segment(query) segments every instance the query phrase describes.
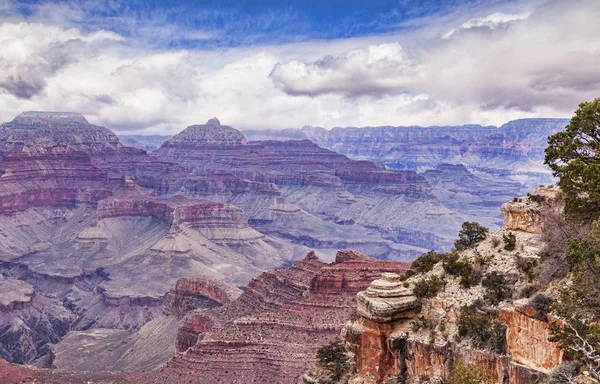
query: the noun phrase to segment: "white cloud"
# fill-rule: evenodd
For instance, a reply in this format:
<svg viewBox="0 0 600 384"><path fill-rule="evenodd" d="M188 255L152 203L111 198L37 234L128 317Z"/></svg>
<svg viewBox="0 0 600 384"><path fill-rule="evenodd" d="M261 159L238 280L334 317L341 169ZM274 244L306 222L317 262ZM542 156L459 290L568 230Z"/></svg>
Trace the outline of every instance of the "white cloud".
<svg viewBox="0 0 600 384"><path fill-rule="evenodd" d="M492 30L501 27L505 27L513 22L527 19L531 14L531 12L525 12L514 14L508 14L497 12L484 17L473 18L464 23L457 29L453 29L445 33L442 37L446 40L462 30L466 30L476 28L487 28Z"/></svg>
<svg viewBox="0 0 600 384"><path fill-rule="evenodd" d="M415 78L418 74L419 66L410 60L398 43L388 43L354 50L335 56L327 56L312 63L293 60L283 64L276 64L270 75L275 85L290 94L316 95L322 93L342 93L352 95L362 95L400 92L410 84L414 83Z"/></svg>

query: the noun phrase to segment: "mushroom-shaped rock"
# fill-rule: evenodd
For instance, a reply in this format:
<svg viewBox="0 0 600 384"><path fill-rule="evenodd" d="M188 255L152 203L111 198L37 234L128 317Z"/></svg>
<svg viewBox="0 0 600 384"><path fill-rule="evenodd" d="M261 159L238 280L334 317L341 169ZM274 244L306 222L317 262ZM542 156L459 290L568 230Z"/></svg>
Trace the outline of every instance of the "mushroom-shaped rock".
<svg viewBox="0 0 600 384"><path fill-rule="evenodd" d="M376 322L390 322L396 319L410 317L412 310L416 309L419 305L418 300L411 291L403 286L400 275L393 273L383 273L380 279L373 281L366 291L359 292L357 295L358 308L357 309L359 315Z"/></svg>

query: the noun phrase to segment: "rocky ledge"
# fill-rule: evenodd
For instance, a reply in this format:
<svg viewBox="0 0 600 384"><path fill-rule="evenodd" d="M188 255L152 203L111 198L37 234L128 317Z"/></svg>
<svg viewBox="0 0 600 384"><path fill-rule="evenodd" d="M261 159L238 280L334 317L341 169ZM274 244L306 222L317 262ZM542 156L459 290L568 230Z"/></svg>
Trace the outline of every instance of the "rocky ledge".
<svg viewBox="0 0 600 384"><path fill-rule="evenodd" d="M520 231L539 234L542 230L543 219L542 212L547 209L547 202L555 197L558 192L558 188L554 186L545 187L541 186L536 189L535 194L524 197L517 197L510 202L504 203L501 207L501 212L504 217L504 228L508 230Z"/></svg>

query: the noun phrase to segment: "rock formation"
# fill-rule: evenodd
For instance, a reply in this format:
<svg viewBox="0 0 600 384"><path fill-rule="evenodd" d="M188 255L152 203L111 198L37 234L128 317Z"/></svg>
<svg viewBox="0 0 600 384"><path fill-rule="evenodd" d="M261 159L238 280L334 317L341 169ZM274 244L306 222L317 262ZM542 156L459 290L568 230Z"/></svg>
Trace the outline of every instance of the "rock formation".
<svg viewBox="0 0 600 384"><path fill-rule="evenodd" d="M211 310L193 311L186 316L178 335L178 348L182 353L175 357L160 373L154 382L233 383L261 382L296 383L300 375L313 363L316 349L337 335L343 323L354 311L356 305L355 294L383 272L402 273L408 268L408 264L386 261L380 261L352 251L339 251L333 264L324 263L312 252L302 261L288 269L265 272L251 281L243 294L229 305Z"/></svg>
<svg viewBox="0 0 600 384"><path fill-rule="evenodd" d="M347 350L353 353L356 371L348 383L376 384L395 380L406 384L445 382L456 365L461 362L470 365L481 364L498 384L518 384L539 382L563 362L563 353L555 342L549 342L551 314L542 319L531 306L528 299L514 300L509 296L493 306L481 306L487 290L480 285L463 286L457 277L445 272L441 262L423 275L413 276L401 283L399 276L384 274L381 279L373 281L368 289L357 294L357 319L346 322L342 334ZM518 263L528 260L536 260L541 249L540 236L531 226L519 225L503 229L489 236L475 247L461 252L459 258L470 265L485 268L481 273L498 273L518 289L527 286L530 278ZM469 306L486 318L497 316L500 342L493 348L471 343L469 336L459 335L461 313ZM538 209L539 215L534 222L538 226L543 224L544 213L553 208L549 205L542 205L542 195L549 199L556 192L551 188L539 188L538 194L522 199L521 206L528 209ZM444 287L433 296L417 299L407 287L413 287L433 276L444 280ZM519 249L499 249L494 239L510 230L515 236ZM515 210L502 210L511 215Z"/></svg>
<svg viewBox="0 0 600 384"><path fill-rule="evenodd" d="M23 112L10 122L0 125L0 152L8 152L19 149L27 143L34 143L40 146L48 147L61 146L69 146L87 153L97 155L115 151L120 145L118 138L113 132L106 128L90 124L81 114L64 112Z"/></svg>
<svg viewBox="0 0 600 384"><path fill-rule="evenodd" d="M515 198L513 201L505 203L501 206L501 211L504 216L504 228L509 230L520 231L531 233L541 233L543 221L542 213L547 207L547 200L554 198L558 190L554 185L548 187L537 187L534 195L521 198Z"/></svg>
<svg viewBox="0 0 600 384"><path fill-rule="evenodd" d="M299 242L313 241L309 246L319 248L320 243L331 243L327 248L347 246L372 253L373 249L385 247L387 252L382 257L404 259L411 252L420 252L404 246L402 250L382 240L424 248L443 248L448 246L462 219L452 211L444 207L432 193L431 187L424 178L413 171L392 171L370 161L356 161L322 148L308 140L247 142L244 136L233 128L212 121L208 124L190 126L167 142L151 155L158 159L179 164L188 171L199 176L228 173L238 178L267 185L276 185L278 196L257 196L250 199L235 197L230 201L244 209L261 231ZM300 210L295 211L295 229L283 224L293 218L278 208L284 204L297 206ZM353 226L354 235L341 240L333 224ZM311 221L318 225L320 236L305 232L306 228L298 228L298 221L307 222ZM373 229L377 229L380 239L374 244ZM396 211L404 211L402 217L395 215ZM337 235L327 238L328 233ZM348 239L357 239L349 244Z"/></svg>

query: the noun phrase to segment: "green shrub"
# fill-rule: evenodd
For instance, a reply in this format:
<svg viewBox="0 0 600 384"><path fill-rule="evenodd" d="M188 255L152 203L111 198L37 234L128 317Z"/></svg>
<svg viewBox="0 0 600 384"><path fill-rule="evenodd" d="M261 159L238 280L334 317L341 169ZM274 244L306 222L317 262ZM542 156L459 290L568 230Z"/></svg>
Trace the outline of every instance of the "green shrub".
<svg viewBox="0 0 600 384"><path fill-rule="evenodd" d="M492 272L483 279L482 284L485 289L484 299L492 305L496 305L512 296L512 290L504 276L500 275L497 271Z"/></svg>
<svg viewBox="0 0 600 384"><path fill-rule="evenodd" d="M429 277L431 278L424 279L417 281L414 285L413 292L416 297L420 299L423 298L430 298L435 297L438 293L445 285L444 281L436 276Z"/></svg>
<svg viewBox="0 0 600 384"><path fill-rule="evenodd" d="M338 336L332 342L319 348L316 354L317 366L328 373L330 383L334 383L340 380L340 379L350 368L350 360L347 355L342 342Z"/></svg>
<svg viewBox="0 0 600 384"><path fill-rule="evenodd" d="M458 235L459 238L455 241L454 246L456 250L460 251L471 247L484 240L489 230L476 222L464 222Z"/></svg>
<svg viewBox="0 0 600 384"><path fill-rule="evenodd" d="M462 361L455 365L449 376L448 384L495 384L496 381L492 372L485 364L481 363L470 365L465 364Z"/></svg>
<svg viewBox="0 0 600 384"><path fill-rule="evenodd" d="M537 259L533 259L521 257L517 252L516 262L518 267L521 272L525 273L528 277L529 283L535 280L538 274L537 269L539 263Z"/></svg>
<svg viewBox="0 0 600 384"><path fill-rule="evenodd" d="M506 326L487 313L482 311L473 305L473 306L462 307L458 322L458 336L470 339L475 347L490 350L500 354L504 354L506 349Z"/></svg>
<svg viewBox="0 0 600 384"><path fill-rule="evenodd" d="M511 251L513 251L516 247L516 239L515 235L511 232L509 232L508 235L503 235L504 246L504 250Z"/></svg>
<svg viewBox="0 0 600 384"><path fill-rule="evenodd" d="M424 273L428 272L432 270L435 264L442 260L443 254L438 253L434 251L430 251L423 254L416 259L412 262L411 269L418 273Z"/></svg>

